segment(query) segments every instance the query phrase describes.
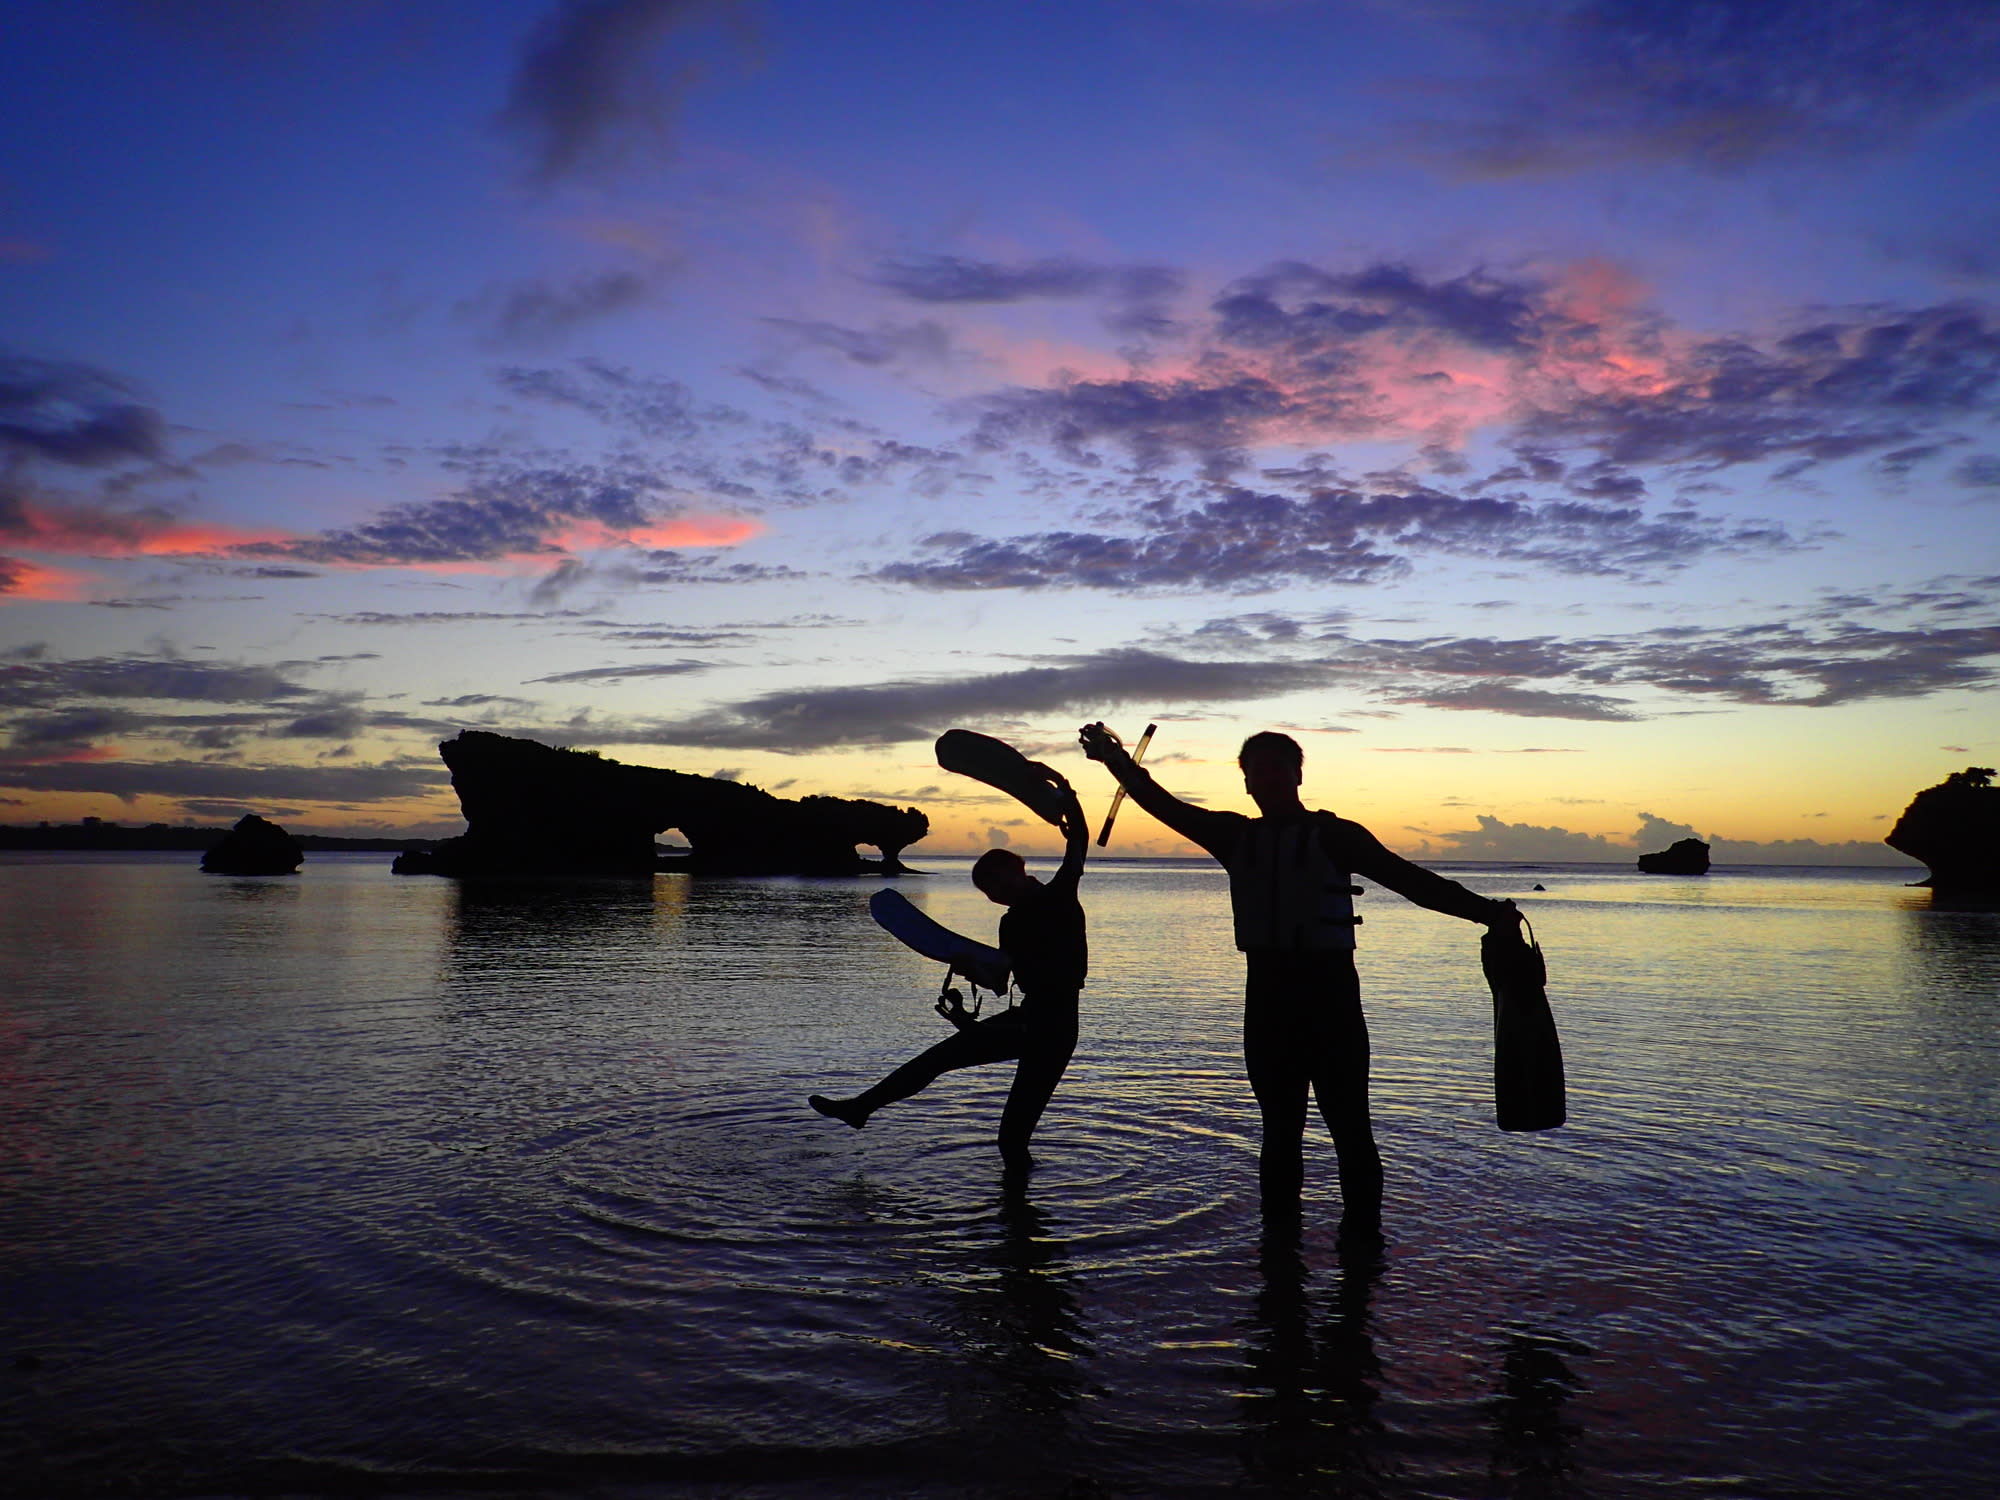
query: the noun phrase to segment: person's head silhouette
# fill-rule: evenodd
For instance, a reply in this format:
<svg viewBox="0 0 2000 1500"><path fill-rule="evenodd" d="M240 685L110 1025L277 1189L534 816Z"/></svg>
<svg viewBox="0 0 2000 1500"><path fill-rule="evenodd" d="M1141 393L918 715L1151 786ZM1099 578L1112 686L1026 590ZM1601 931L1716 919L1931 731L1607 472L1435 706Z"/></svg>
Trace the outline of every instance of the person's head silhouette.
<svg viewBox="0 0 2000 1500"><path fill-rule="evenodd" d="M1024 860L1011 849L994 848L979 857L972 869L971 878L976 887L996 904L1011 906L1031 891L1041 887L1041 882L1027 872Z"/></svg>
<svg viewBox="0 0 2000 1500"><path fill-rule="evenodd" d="M1302 780L1303 752L1297 741L1282 733L1263 731L1252 735L1244 741L1239 751L1238 761L1246 790L1262 811L1267 814L1294 809L1300 805L1299 790Z"/></svg>

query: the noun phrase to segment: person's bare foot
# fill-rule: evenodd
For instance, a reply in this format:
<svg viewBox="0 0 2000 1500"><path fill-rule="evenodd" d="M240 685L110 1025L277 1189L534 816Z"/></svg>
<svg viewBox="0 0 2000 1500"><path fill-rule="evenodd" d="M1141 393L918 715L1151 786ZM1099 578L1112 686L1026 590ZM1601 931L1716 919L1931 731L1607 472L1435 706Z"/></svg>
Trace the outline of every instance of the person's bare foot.
<svg viewBox="0 0 2000 1500"><path fill-rule="evenodd" d="M809 1095L808 1103L819 1113L828 1117L838 1119L856 1129L865 1128L870 1112L858 1107L854 1101L832 1099L822 1095Z"/></svg>

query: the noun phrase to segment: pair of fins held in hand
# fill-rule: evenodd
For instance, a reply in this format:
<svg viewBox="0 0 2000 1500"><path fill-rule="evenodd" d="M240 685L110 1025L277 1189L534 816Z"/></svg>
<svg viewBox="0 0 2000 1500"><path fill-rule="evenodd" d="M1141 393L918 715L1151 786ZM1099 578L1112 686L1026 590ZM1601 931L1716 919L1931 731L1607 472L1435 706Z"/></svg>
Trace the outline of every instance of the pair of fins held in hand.
<svg viewBox="0 0 2000 1500"><path fill-rule="evenodd" d="M953 729L938 737L935 748L939 766L1004 791L1049 823L1058 825L1074 794L1050 778L1047 772L1001 740L968 730ZM918 953L944 963L975 986L999 994L1007 991L1010 962L1005 952L956 933L932 920L897 891L884 887L870 899L870 913L885 930Z"/></svg>

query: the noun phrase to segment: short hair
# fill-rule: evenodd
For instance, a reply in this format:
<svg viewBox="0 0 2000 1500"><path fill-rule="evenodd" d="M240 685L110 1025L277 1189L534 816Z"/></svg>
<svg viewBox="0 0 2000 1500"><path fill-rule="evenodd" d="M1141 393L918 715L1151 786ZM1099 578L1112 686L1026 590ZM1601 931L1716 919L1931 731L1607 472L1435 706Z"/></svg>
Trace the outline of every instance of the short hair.
<svg viewBox="0 0 2000 1500"><path fill-rule="evenodd" d="M1020 855L1008 848L993 848L988 850L976 860L971 873L972 882L983 892L1002 869L1025 871L1025 862Z"/></svg>
<svg viewBox="0 0 2000 1500"><path fill-rule="evenodd" d="M1288 735L1273 731L1260 731L1243 740L1237 757L1239 768L1252 756L1269 756L1282 760L1292 769L1303 770L1303 751L1298 742Z"/></svg>

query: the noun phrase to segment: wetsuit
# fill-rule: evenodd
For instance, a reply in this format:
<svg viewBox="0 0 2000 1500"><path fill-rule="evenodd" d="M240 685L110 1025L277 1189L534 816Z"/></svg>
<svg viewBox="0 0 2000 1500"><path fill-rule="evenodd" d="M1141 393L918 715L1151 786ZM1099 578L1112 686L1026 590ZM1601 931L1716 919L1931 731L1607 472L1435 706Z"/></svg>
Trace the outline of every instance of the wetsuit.
<svg viewBox="0 0 2000 1500"><path fill-rule="evenodd" d="M1246 1071L1262 1115L1260 1181L1266 1212L1295 1212L1303 1179L1302 1138L1309 1092L1335 1141L1343 1203L1343 1230L1370 1231L1379 1224L1383 1172L1368 1107L1369 1041L1353 958L1353 918L1341 916L1349 875L1361 875L1429 909L1477 922L1494 922L1504 907L1391 852L1360 824L1316 811L1261 818L1195 807L1168 794L1142 768L1132 767L1118 777L1138 805L1216 858L1229 872L1237 941L1246 958L1244 1045ZM1338 884L1304 900L1295 888L1298 881ZM1302 840L1317 840L1312 865L1296 865Z"/></svg>
<svg viewBox="0 0 2000 1500"><path fill-rule="evenodd" d="M1020 1059L999 1128L999 1142L1004 1155L1025 1158L1027 1142L1066 1068L1077 1039L1079 993L1088 968L1085 921L1078 895L1088 836L1073 839L1060 868L1051 878L1013 903L999 922L999 944L1011 960L1013 975L1023 994L1019 1004L1000 1014L975 1021L901 1066L850 1102L861 1115L916 1093L947 1071L989 1063Z"/></svg>

